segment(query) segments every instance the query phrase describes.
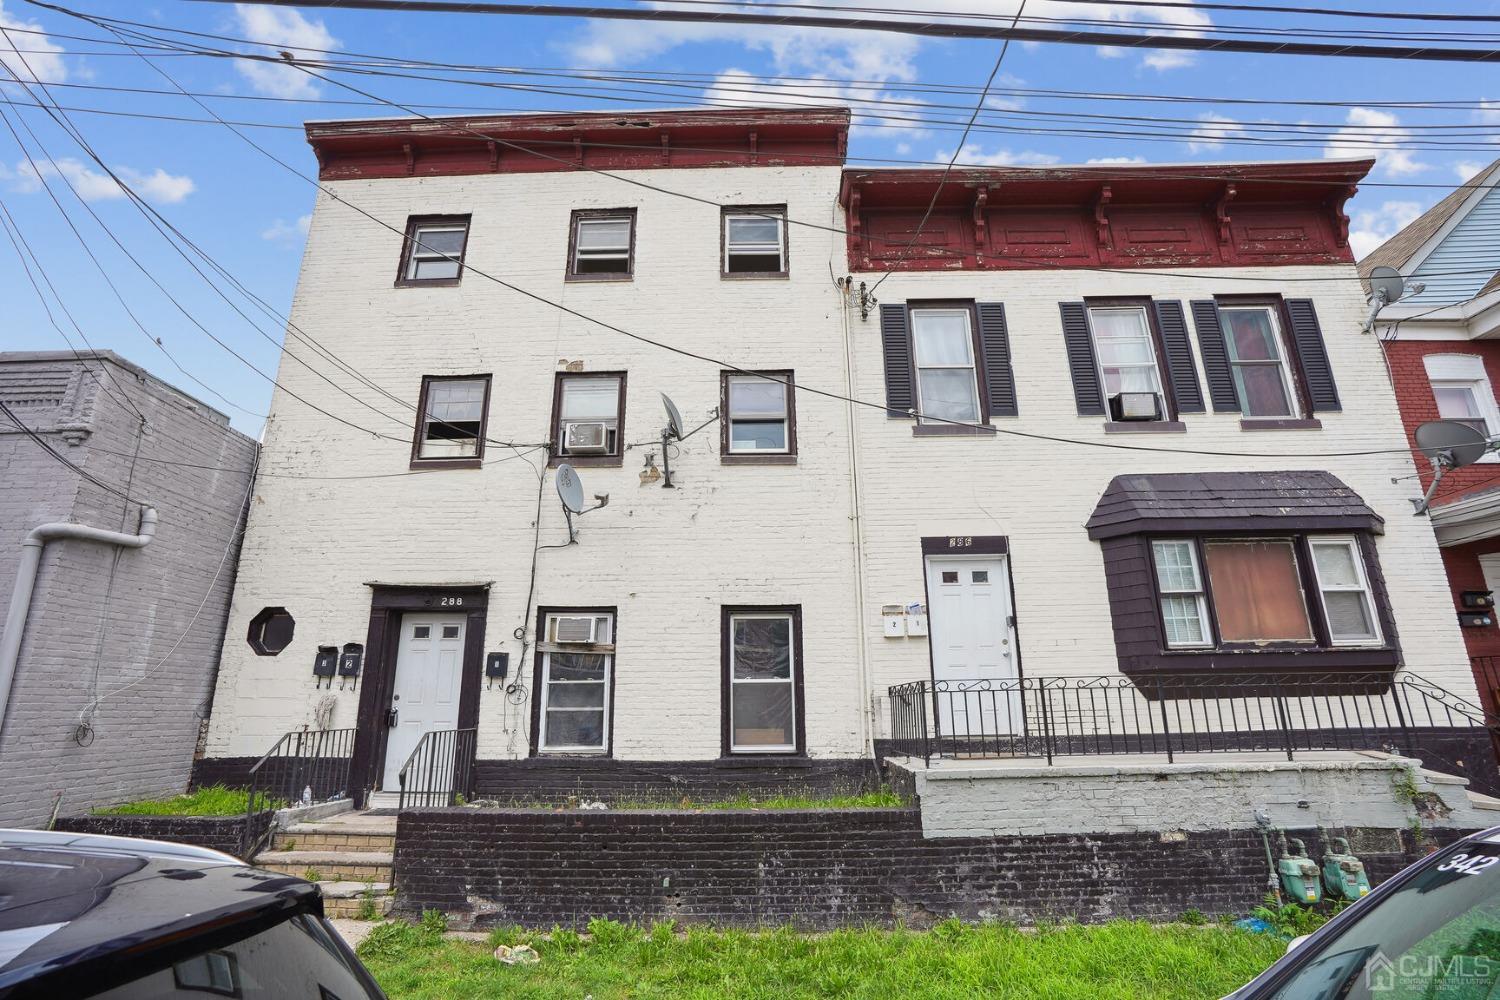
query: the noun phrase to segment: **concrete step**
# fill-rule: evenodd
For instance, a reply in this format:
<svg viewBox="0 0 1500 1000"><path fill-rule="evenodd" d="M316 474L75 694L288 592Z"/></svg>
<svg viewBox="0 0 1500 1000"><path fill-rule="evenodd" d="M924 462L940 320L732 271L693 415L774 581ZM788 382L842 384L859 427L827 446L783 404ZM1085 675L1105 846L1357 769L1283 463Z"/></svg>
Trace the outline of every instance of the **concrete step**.
<svg viewBox="0 0 1500 1000"><path fill-rule="evenodd" d="M273 840L273 850L280 852L290 851L380 853L388 853L394 851L395 837L394 830L389 834L350 832L344 829L327 828L306 824L299 824L286 830L277 832Z"/></svg>
<svg viewBox="0 0 1500 1000"><path fill-rule="evenodd" d="M392 878L393 853L387 851L346 851L289 850L263 852L256 857L254 863L257 867L306 878L311 874L314 881L365 882L390 882Z"/></svg>
<svg viewBox="0 0 1500 1000"><path fill-rule="evenodd" d="M345 882L319 881L318 885L324 897L324 914L330 918L357 919L363 916L369 916L369 906L373 906L375 918L383 917L390 911L395 901L387 882Z"/></svg>

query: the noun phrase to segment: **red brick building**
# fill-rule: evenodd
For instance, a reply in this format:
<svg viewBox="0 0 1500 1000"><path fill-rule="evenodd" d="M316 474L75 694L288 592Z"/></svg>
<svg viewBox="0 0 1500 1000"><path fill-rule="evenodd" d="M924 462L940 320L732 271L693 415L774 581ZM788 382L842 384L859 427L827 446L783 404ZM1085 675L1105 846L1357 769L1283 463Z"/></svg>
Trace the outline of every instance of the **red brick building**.
<svg viewBox="0 0 1500 1000"><path fill-rule="evenodd" d="M1361 261L1362 276L1381 265L1394 267L1405 277L1409 291L1400 301L1382 308L1376 325L1409 438L1420 424L1437 418L1467 421L1494 439L1500 436L1500 411L1495 388L1500 385L1500 164L1497 160ZM1474 465L1448 472L1437 487L1430 512L1477 681L1492 710L1500 710L1500 625L1493 610L1477 606L1484 591L1500 596L1500 454L1490 453ZM1433 473L1428 460L1414 452L1422 491L1430 487Z"/></svg>

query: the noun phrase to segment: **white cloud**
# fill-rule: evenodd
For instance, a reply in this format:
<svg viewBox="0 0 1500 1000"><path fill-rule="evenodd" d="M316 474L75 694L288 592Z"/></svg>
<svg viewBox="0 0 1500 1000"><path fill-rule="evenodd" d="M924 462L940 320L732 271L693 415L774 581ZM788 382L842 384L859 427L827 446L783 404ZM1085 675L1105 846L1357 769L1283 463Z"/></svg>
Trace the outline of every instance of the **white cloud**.
<svg viewBox="0 0 1500 1000"><path fill-rule="evenodd" d="M1461 183L1466 183L1479 173L1487 165L1481 162L1464 160L1456 162L1453 166L1454 173Z"/></svg>
<svg viewBox="0 0 1500 1000"><path fill-rule="evenodd" d="M960 165L995 166L1047 166L1060 162L1060 156L1033 151L1014 151L1004 148L987 153L975 145L966 145L957 160ZM934 159L945 162L954 156L952 150L943 150L934 154Z"/></svg>
<svg viewBox="0 0 1500 1000"><path fill-rule="evenodd" d="M1203 114L1198 117L1204 123L1193 130L1187 144L1189 151L1195 153L1222 148L1226 139L1244 135L1244 129L1235 119L1213 114Z"/></svg>
<svg viewBox="0 0 1500 1000"><path fill-rule="evenodd" d="M1500 101L1486 99L1481 101L1479 108L1475 113L1475 117L1479 122L1500 125Z"/></svg>
<svg viewBox="0 0 1500 1000"><path fill-rule="evenodd" d="M1192 53L1179 50L1163 49L1154 51L1144 57L1142 61L1146 67L1162 72L1193 66L1197 61Z"/></svg>
<svg viewBox="0 0 1500 1000"><path fill-rule="evenodd" d="M317 57L323 53L313 50L333 50L340 46L321 20L310 21L294 9L236 4L235 11L239 32L248 39L299 55ZM319 92L312 76L292 66L254 60L236 60L236 69L256 91L270 96L293 98L314 96ZM267 54L265 49L257 49L257 54Z"/></svg>
<svg viewBox="0 0 1500 1000"><path fill-rule="evenodd" d="M1144 156L1107 156L1103 157L1090 158L1085 162L1089 165L1135 165L1144 164L1148 162Z"/></svg>
<svg viewBox="0 0 1500 1000"><path fill-rule="evenodd" d="M107 173L94 169L75 159L64 158L59 160L38 163L35 169L26 161L18 163L13 172L0 166L0 180L6 181L13 190L23 193L41 191L44 179L62 177L85 202L124 199L127 192ZM183 201L196 189L195 183L189 176L169 174L160 167L148 172L125 166L111 167L120 180L143 199L164 204L173 204Z"/></svg>
<svg viewBox="0 0 1500 1000"><path fill-rule="evenodd" d="M65 50L44 34L7 34L0 34L0 63L25 82L62 82L67 79L67 67L62 57ZM22 20L5 12L3 0L0 0L0 26L20 32L40 32L42 27L38 22ZM17 47L25 51L18 52ZM20 45L12 44L19 41Z"/></svg>
<svg viewBox="0 0 1500 1000"><path fill-rule="evenodd" d="M305 239L310 228L311 218L310 214L299 216L295 221L290 223L278 217L271 225L261 232L261 238L265 240L293 245L301 242Z"/></svg>
<svg viewBox="0 0 1500 1000"><path fill-rule="evenodd" d="M1357 259L1361 259L1415 220L1423 211L1421 203L1410 201L1386 201L1378 209L1357 211L1351 220L1350 233L1350 245Z"/></svg>
<svg viewBox="0 0 1500 1000"><path fill-rule="evenodd" d="M1392 113L1367 107L1355 107L1348 110L1347 126L1334 132L1324 150L1324 158L1342 158L1371 156L1378 159L1377 168L1393 176L1408 176L1428 170L1427 165L1418 162L1409 150L1399 148L1399 144L1410 141L1412 133L1400 127L1399 117Z"/></svg>

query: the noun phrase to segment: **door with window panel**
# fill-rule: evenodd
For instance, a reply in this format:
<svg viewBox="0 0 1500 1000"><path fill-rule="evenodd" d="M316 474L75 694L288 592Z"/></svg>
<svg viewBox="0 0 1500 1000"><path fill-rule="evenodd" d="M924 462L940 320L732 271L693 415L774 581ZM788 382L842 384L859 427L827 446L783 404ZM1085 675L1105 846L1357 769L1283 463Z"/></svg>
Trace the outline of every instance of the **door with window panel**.
<svg viewBox="0 0 1500 1000"><path fill-rule="evenodd" d="M960 308L921 308L912 310L910 316L917 384L917 402L921 423L977 423L982 419L975 366L974 340L969 309Z"/></svg>
<svg viewBox="0 0 1500 1000"><path fill-rule="evenodd" d="M613 615L599 615L559 613L546 618L546 641L541 645L542 656L537 747L541 753L606 754L610 748L609 711L614 654ZM593 618L592 643L558 643L558 620L581 618Z"/></svg>
<svg viewBox="0 0 1500 1000"><path fill-rule="evenodd" d="M929 637L934 682L938 682L937 708L939 733L941 737L980 738L1015 735L1023 732L1022 702L1016 683L1019 677L1006 557L949 557L929 556L927 560L927 590L930 628Z"/></svg>

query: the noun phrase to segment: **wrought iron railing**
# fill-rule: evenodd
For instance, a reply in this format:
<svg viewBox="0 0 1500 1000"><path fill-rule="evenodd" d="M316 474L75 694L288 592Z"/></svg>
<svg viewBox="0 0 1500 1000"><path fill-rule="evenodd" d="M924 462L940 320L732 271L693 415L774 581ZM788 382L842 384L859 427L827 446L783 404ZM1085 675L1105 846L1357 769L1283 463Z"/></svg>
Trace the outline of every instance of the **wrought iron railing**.
<svg viewBox="0 0 1500 1000"><path fill-rule="evenodd" d="M350 766L356 730L349 728L333 730L301 730L287 733L248 769L248 801L241 841L240 857L250 859L263 847L271 832L268 825L260 822L265 813L281 806L306 800L321 802L348 796Z"/></svg>
<svg viewBox="0 0 1500 1000"><path fill-rule="evenodd" d="M398 808L458 805L461 797L466 800L473 795L477 741L477 730L473 728L427 732L421 739L399 772L398 778L400 789Z"/></svg>
<svg viewBox="0 0 1500 1000"><path fill-rule="evenodd" d="M1411 674L1213 674L1169 675L1136 679L1124 676L1027 678L1021 680L919 681L889 688L891 755L923 758L1034 757L1051 761L1060 756L1162 754L1170 761L1179 753L1274 751L1292 759L1299 751L1396 749L1420 756L1419 751L1448 753L1442 742L1482 728L1495 732L1481 708Z"/></svg>

